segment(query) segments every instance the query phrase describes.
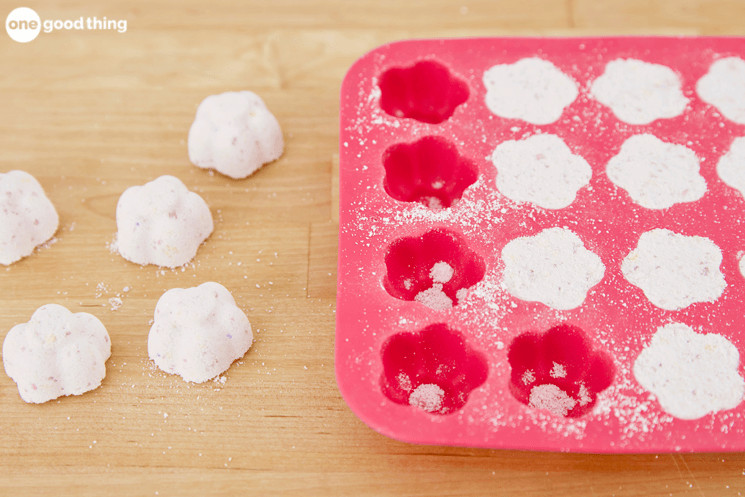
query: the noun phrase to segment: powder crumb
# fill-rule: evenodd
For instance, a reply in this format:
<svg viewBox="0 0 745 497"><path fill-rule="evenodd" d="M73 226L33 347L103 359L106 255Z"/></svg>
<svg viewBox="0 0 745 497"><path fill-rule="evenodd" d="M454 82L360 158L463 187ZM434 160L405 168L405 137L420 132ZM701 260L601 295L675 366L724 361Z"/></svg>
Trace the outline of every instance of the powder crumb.
<svg viewBox="0 0 745 497"><path fill-rule="evenodd" d="M578 395L579 399L579 405L584 406L591 402L592 398L587 388L584 383L581 383L580 386Z"/></svg>
<svg viewBox="0 0 745 497"><path fill-rule="evenodd" d="M535 408L548 411L557 416L566 416L570 410L574 408L577 402L556 385L550 384L545 384L532 387L530 395L529 406Z"/></svg>
<svg viewBox="0 0 745 497"><path fill-rule="evenodd" d="M553 362L553 366L551 371L550 372L550 376L554 378L562 378L566 377L567 373L566 368L562 365L556 362Z"/></svg>
<svg viewBox="0 0 745 497"><path fill-rule="evenodd" d="M430 272L430 276L435 283L445 283L449 282L452 278L454 274L454 269L446 262L442 261L434 264Z"/></svg>
<svg viewBox="0 0 745 497"><path fill-rule="evenodd" d="M409 376L406 373L402 372L396 376L400 388L407 392L412 390L413 386Z"/></svg>
<svg viewBox="0 0 745 497"><path fill-rule="evenodd" d="M123 302L121 298L117 297L113 297L108 299L108 302L110 306L110 310L113 311L117 311L123 304Z"/></svg>
<svg viewBox="0 0 745 497"><path fill-rule="evenodd" d="M521 378L522 382L527 385L528 384L532 383L536 380L534 372L532 370L528 370L523 373L523 374Z"/></svg>
<svg viewBox="0 0 745 497"><path fill-rule="evenodd" d="M435 283L432 287L417 294L414 300L434 310L441 311L451 309L453 306L453 302L443 291L443 285L440 283Z"/></svg>
<svg viewBox="0 0 745 497"><path fill-rule="evenodd" d="M429 413L434 413L440 411L442 408L442 403L444 396L444 392L442 388L435 384L421 384L411 394L409 398L409 404L422 410Z"/></svg>

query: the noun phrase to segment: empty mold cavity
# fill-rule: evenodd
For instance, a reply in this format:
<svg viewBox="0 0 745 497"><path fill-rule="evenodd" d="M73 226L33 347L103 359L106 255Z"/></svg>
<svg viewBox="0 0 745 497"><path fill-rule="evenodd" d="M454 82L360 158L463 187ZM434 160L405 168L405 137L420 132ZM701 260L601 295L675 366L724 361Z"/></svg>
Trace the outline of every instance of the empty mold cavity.
<svg viewBox="0 0 745 497"><path fill-rule="evenodd" d="M396 403L410 406L432 414L449 414L463 407L467 401L470 393L486 381L488 372L487 361L483 355L469 346L462 334L449 328L446 324L433 324L416 333L405 332L394 335L384 343L381 353L383 365L383 373L381 377L381 387L385 396Z"/></svg>
<svg viewBox="0 0 745 497"><path fill-rule="evenodd" d="M485 267L483 258L469 248L467 243L460 234L444 229L434 229L416 237L405 237L397 240L391 244L385 257L386 271L384 287L392 297L408 301L417 301L435 310L444 310L452 307L465 297L468 288L479 282L484 277Z"/></svg>
<svg viewBox="0 0 745 497"><path fill-rule="evenodd" d="M469 91L465 82L453 76L447 68L438 62L426 60L407 67L401 67L392 68L383 73L380 79L379 86L381 91L380 102L381 108L387 113L393 116L413 119L430 124L437 124L446 120L452 115L456 108L468 99Z"/></svg>
<svg viewBox="0 0 745 497"><path fill-rule="evenodd" d="M447 208L460 198L465 190L478 179L478 169L473 162L459 154L455 146L444 138L428 136L412 143L405 143L393 145L386 150L383 157L385 172L384 186L387 193L395 199L406 202L419 202L433 209Z"/></svg>
<svg viewBox="0 0 745 497"><path fill-rule="evenodd" d="M510 345L508 359L511 369L510 390L517 400L530 407L550 412L556 416L577 417L590 411L596 402L597 394L609 387L613 380L615 369L611 357L606 353L594 350L583 331L573 325L561 324L550 329L544 333L529 332L516 337Z"/></svg>

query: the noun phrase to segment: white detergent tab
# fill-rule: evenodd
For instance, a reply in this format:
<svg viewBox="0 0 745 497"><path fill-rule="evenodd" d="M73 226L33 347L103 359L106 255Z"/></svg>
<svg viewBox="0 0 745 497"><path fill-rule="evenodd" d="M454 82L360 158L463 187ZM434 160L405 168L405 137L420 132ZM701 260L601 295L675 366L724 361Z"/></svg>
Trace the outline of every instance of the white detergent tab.
<svg viewBox="0 0 745 497"><path fill-rule="evenodd" d="M191 162L200 168L213 169L234 179L246 178L265 164L274 161L282 155L284 148L283 136L279 123L258 95L249 91L240 91L208 96L199 106L188 136L188 152Z"/></svg>
<svg viewBox="0 0 745 497"><path fill-rule="evenodd" d="M682 145L667 143L649 134L631 136L623 144L619 153L608 162L606 170L609 179L617 186L627 191L632 200L643 207L651 209L666 209L677 203L692 202L702 198L707 188L704 178L699 174L700 168L698 158L693 151Z"/></svg>
<svg viewBox="0 0 745 497"><path fill-rule="evenodd" d="M625 123L638 125L650 123L658 119L675 117L683 113L689 101L682 93L680 79L674 71L666 66L633 59L617 59L608 63L603 74L591 84L591 94L597 101L610 108L616 117Z"/></svg>
<svg viewBox="0 0 745 497"><path fill-rule="evenodd" d="M745 277L745 256L743 257L741 257L739 261L739 269L742 276Z"/></svg>
<svg viewBox="0 0 745 497"><path fill-rule="evenodd" d="M557 136L550 134L540 134L521 140L506 141L498 145L490 157L497 170L496 184L501 193L512 200L519 202L529 202L547 209L559 209L567 207L575 200L578 190L587 185L592 177L592 169L582 156L573 154L567 145Z"/></svg>
<svg viewBox="0 0 745 497"><path fill-rule="evenodd" d="M559 416L566 416L570 410L574 408L578 402L557 386L552 384L543 384L534 387L530 390L529 406L535 408L548 411L553 414Z"/></svg>
<svg viewBox="0 0 745 497"><path fill-rule="evenodd" d="M683 323L672 323L659 328L635 361L633 368L634 376L641 386L656 396L661 408L672 416L683 419L698 419L710 413L734 408L741 402L745 389L745 383L738 373L739 355L737 348L723 336L715 334L699 334Z"/></svg>
<svg viewBox="0 0 745 497"><path fill-rule="evenodd" d="M578 96L577 84L553 64L540 58L533 57L522 59L512 64L501 64L493 66L484 73L483 81L487 91L485 101L490 111L496 115L505 118L521 119L530 123L540 125L553 123L560 118L565 108L571 104Z"/></svg>
<svg viewBox="0 0 745 497"><path fill-rule="evenodd" d="M37 309L28 322L14 326L8 333L3 344L3 363L7 375L16 382L21 399L30 403L41 403L67 395L79 395L99 387L106 373L105 364L111 353L110 338L104 325L93 315L86 313L72 313L64 307L56 304L47 304Z"/></svg>
<svg viewBox="0 0 745 497"><path fill-rule="evenodd" d="M162 295L156 306L153 324L148 335L148 354L158 367L165 372L179 375L187 382L202 383L224 373L235 360L240 359L251 346L253 339L252 329L245 313L238 307L229 291L223 286L214 282L208 282L196 287L184 289L178 288L169 290Z"/></svg>
<svg viewBox="0 0 745 497"><path fill-rule="evenodd" d="M727 153L720 158L717 165L717 172L722 181L729 186L739 191L741 195L745 196L745 137L739 137L734 139L733 143Z"/></svg>
<svg viewBox="0 0 745 497"><path fill-rule="evenodd" d="M509 242L502 250L501 254L505 267L503 277L503 285L510 294L519 299L527 301L537 301L555 309L564 310L576 308L583 303L588 291L602 279L605 268L599 257L585 248L583 242L575 233L565 228L549 228L534 236L518 238Z"/></svg>
<svg viewBox="0 0 745 497"><path fill-rule="evenodd" d="M437 412L441 410L444 396L444 392L442 388L435 384L421 384L409 395L409 404L426 412L433 413Z"/></svg>
<svg viewBox="0 0 745 497"><path fill-rule="evenodd" d="M163 176L142 186L129 187L120 197L116 211L117 231L116 247L121 256L130 261L142 265L151 264L171 268L181 266L189 262L196 254L199 247L212 232L214 223L207 203L198 194L189 191L179 179L172 176Z"/></svg>
<svg viewBox="0 0 745 497"><path fill-rule="evenodd" d="M710 67L708 72L697 82L696 91L702 100L712 105L728 119L739 124L745 124L745 60L737 57L727 57L715 61Z"/></svg>
<svg viewBox="0 0 745 497"><path fill-rule="evenodd" d="M9 265L31 254L35 247L49 240L57 230L59 222L58 214L39 183L33 176L23 171L14 170L7 173L0 173L0 264Z"/></svg>
<svg viewBox="0 0 745 497"><path fill-rule="evenodd" d="M624 277L632 284L642 289L646 297L656 306L668 310L679 310L697 302L712 302L719 298L726 286L725 278L719 268L722 261L722 253L718 246L706 237L682 235L666 229L655 229L642 234L635 249L631 251L623 261L621 267Z"/></svg>

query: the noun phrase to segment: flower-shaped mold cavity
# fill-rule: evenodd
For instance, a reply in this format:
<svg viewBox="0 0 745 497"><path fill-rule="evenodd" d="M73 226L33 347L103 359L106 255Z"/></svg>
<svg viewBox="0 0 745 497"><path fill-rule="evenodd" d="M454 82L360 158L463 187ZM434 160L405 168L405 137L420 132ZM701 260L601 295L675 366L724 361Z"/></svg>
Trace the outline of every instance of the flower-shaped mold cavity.
<svg viewBox="0 0 745 497"><path fill-rule="evenodd" d="M559 416L578 417L590 411L596 402L598 394L610 386L614 378L615 368L611 357L606 353L594 349L582 330L569 324L561 324L551 328L546 333L529 332L518 336L511 343L508 354L508 360L511 368L510 391L519 402L534 408L547 411Z"/></svg>
<svg viewBox="0 0 745 497"><path fill-rule="evenodd" d="M410 301L417 301L435 310L449 309L465 296L467 289L480 281L486 272L483 258L469 248L467 242L457 233L443 229L434 229L418 237L407 237L396 240L389 248L385 258L386 270L384 285L389 294L398 299Z"/></svg>
<svg viewBox="0 0 745 497"><path fill-rule="evenodd" d="M57 212L51 202L46 196L42 187L33 176L23 171L14 170L7 173L0 173L0 264L9 265L31 254L35 247L49 240L57 230L59 220Z"/></svg>
<svg viewBox="0 0 745 497"><path fill-rule="evenodd" d="M8 333L3 344L3 361L6 373L17 383L19 394L24 401L31 403L41 403L67 395L79 395L99 387L106 373L105 364L111 353L110 338L104 325L94 316L88 313L72 313L65 307L55 304L47 304L37 309L28 322L16 325Z"/></svg>
<svg viewBox="0 0 745 497"><path fill-rule="evenodd" d="M121 196L116 209L117 235L117 248L121 256L128 260L142 265L153 264L164 267L177 267L187 263L195 256L199 247L213 230L213 220L207 203L197 194L189 191L178 178L165 175L142 186L129 187Z"/></svg>
<svg viewBox="0 0 745 497"><path fill-rule="evenodd" d="M380 105L385 112L393 116L401 118L411 118L425 123L438 124L450 118L458 106L462 104L468 99L469 93L467 84L451 74L447 68L438 62L430 60L425 60L408 67L397 67L389 69L383 73L380 79L379 86L381 92Z"/></svg>
<svg viewBox="0 0 745 497"><path fill-rule="evenodd" d="M148 355L159 368L168 373L180 375L185 381L200 383L211 379L227 370L234 361L243 357L252 344L253 336L248 318L238 306L229 291L217 282L208 282L196 287L185 289L177 288L169 290L161 296L156 306L153 323L148 336Z"/></svg>
<svg viewBox="0 0 745 497"><path fill-rule="evenodd" d="M382 350L383 373L381 377L382 390L386 397L398 404L409 405L433 414L449 414L463 407L467 401L470 393L486 381L488 373L487 361L483 355L469 346L462 334L449 328L446 324L433 324L416 333L400 333L392 336L384 344Z"/></svg>
<svg viewBox="0 0 745 497"><path fill-rule="evenodd" d="M404 143L391 146L384 152L383 161L386 173L384 183L385 191L395 199L406 202L419 202L433 209L449 207L460 198L465 190L478 179L478 169L473 162L459 154L455 146L443 138L433 136L429 136L412 143Z"/></svg>

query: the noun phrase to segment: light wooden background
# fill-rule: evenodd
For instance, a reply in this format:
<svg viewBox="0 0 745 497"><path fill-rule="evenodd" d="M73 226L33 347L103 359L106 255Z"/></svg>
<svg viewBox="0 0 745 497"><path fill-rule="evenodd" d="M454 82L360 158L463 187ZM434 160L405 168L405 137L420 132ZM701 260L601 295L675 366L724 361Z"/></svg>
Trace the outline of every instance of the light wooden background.
<svg viewBox="0 0 745 497"><path fill-rule="evenodd" d="M745 454L721 454L614 456L572 455L414 446L393 441L371 431L349 411L336 389L333 365L336 245L335 207L338 92L346 68L365 52L386 42L403 38L477 35L744 34L745 1L635 0L338 1L168 2L164 0L72 1L3 2L0 18L22 3L37 10L43 20L94 16L128 20L128 32L61 32L42 35L23 46L0 34L0 171L17 168L32 172L43 184L62 217L56 243L0 273L0 337L44 303L55 302L94 314L106 324L114 342L104 386L92 393L36 406L23 404L11 379L0 373L0 495L196 495L409 495L736 496L745 493ZM156 300L167 288L192 285L214 279L231 289L258 332L258 340L242 362L229 369L226 384L188 385L153 369L146 359L146 337ZM140 268L109 252L117 198L125 188L167 173L176 175L206 199L216 220L215 233L200 250L193 267L176 271ZM235 181L189 166L185 141L196 106L207 94L249 88L262 95L283 126L287 144L285 155L247 180ZM107 300L119 294L124 306L113 312Z"/></svg>

